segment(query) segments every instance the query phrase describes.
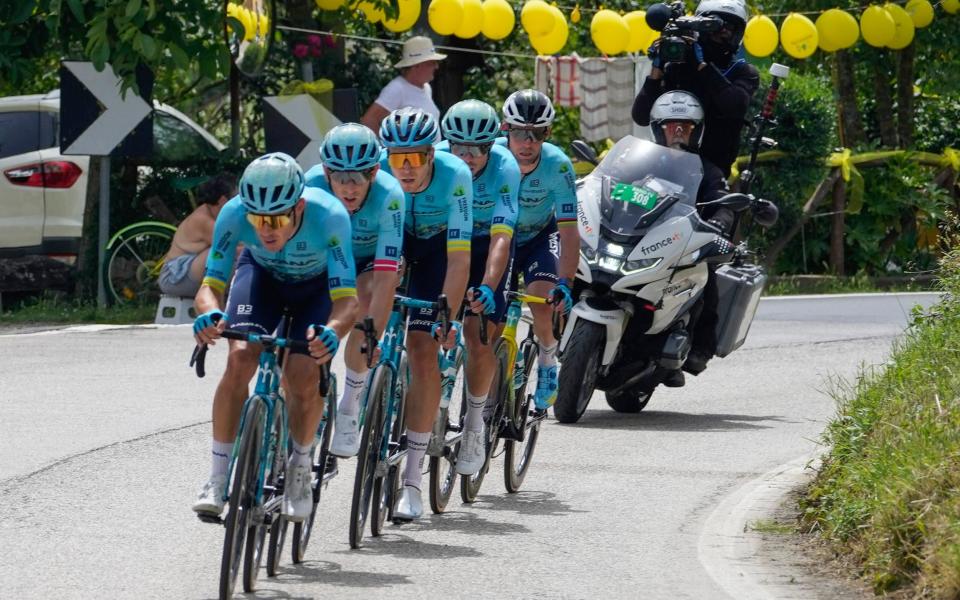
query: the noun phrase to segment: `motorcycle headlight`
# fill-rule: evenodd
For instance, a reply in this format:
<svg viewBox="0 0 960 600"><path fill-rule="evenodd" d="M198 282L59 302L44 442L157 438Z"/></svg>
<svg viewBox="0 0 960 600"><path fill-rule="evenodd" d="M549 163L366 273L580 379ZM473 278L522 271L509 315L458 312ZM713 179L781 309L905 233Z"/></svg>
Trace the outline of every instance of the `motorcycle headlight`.
<svg viewBox="0 0 960 600"><path fill-rule="evenodd" d="M662 260L662 258L649 258L645 259L641 259L628 261L624 263L621 271L625 274L633 274L656 267Z"/></svg>
<svg viewBox="0 0 960 600"><path fill-rule="evenodd" d="M598 263L599 268L604 271L611 273L618 273L623 263L622 259L601 254Z"/></svg>

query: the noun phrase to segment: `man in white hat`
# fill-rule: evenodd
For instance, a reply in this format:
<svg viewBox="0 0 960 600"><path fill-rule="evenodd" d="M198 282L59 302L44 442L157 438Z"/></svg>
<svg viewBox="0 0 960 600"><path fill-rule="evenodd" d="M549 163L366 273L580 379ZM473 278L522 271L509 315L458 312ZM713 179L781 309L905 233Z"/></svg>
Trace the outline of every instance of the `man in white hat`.
<svg viewBox="0 0 960 600"><path fill-rule="evenodd" d="M403 44L402 59L394 65L400 70L400 75L396 77L383 88L380 94L362 117L361 123L378 133L382 121L390 112L406 107L419 108L432 115L438 123L440 119L439 110L432 98L432 91L429 83L434 77L439 65L439 61L445 59L446 55L437 53L431 40L423 36L414 36Z"/></svg>

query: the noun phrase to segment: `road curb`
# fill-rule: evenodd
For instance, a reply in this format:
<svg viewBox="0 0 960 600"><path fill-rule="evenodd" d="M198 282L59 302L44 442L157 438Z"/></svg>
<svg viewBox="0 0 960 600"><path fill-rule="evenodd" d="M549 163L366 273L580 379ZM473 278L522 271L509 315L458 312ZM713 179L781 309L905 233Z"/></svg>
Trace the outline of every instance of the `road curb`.
<svg viewBox="0 0 960 600"><path fill-rule="evenodd" d="M762 560L761 549L762 534L751 529L749 525L761 520L769 520L790 491L804 484L814 476L824 448L783 464L742 486L724 498L707 518L698 541L698 557L707 572L729 596L738 600L753 599L783 600L797 598L798 589L784 580L782 566Z"/></svg>

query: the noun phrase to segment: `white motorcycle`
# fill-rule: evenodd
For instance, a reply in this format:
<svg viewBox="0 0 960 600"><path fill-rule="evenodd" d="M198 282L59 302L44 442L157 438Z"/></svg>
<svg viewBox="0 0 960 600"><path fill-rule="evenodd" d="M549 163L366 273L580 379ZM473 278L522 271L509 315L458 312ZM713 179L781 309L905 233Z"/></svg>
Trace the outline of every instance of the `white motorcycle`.
<svg viewBox="0 0 960 600"><path fill-rule="evenodd" d="M695 203L702 176L701 157L629 136L620 140L590 174L578 182L578 225L581 238L581 254L573 292L576 299L559 345L562 364L554 413L559 422L574 423L583 415L595 389L604 390L608 404L618 412L637 413L647 405L653 392L670 372L681 368L691 347L691 313L701 296L708 279L708 263L723 263L716 271L719 295L716 355L724 357L744 343L766 279L763 267L748 263L746 243L735 246L722 236L719 229L699 217ZM777 208L767 201L736 192L709 203L740 213L752 210L755 222L768 227L776 220ZM596 157L587 145L575 142L573 152L597 165Z"/></svg>

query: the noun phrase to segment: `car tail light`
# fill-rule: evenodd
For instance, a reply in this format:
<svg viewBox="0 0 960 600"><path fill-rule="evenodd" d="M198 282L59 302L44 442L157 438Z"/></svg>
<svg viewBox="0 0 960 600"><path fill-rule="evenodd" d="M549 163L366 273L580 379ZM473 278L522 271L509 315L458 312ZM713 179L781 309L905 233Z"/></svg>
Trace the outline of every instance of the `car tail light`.
<svg viewBox="0 0 960 600"><path fill-rule="evenodd" d="M82 173L81 168L73 162L67 161L49 161L39 163L29 164L9 169L3 172L12 184L33 187L62 188L70 188L79 178Z"/></svg>

